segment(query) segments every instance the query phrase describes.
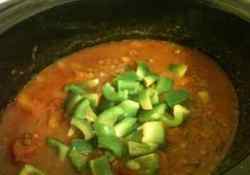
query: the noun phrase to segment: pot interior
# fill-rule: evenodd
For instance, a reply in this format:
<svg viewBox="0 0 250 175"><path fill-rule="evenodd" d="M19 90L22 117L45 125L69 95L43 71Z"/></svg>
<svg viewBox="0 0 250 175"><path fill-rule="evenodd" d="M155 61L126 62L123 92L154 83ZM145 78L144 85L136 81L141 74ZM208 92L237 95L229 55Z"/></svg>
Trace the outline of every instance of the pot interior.
<svg viewBox="0 0 250 175"><path fill-rule="evenodd" d="M250 71L249 67L250 65L250 24L238 18L211 8L199 4L182 1L157 1L157 4L152 1L127 1L123 0L118 2L110 0L105 2L89 1L81 1L54 8L39 14L24 21L1 35L0 40L1 55L0 66L0 90L1 94L0 109L4 109L7 103L14 98L16 94L25 84L29 80L38 72L59 58L85 47L92 46L99 43L116 40L136 38L147 38L173 41L183 45L198 49L213 57L217 63L221 66L231 79L239 97L240 109L240 118L238 130L232 147L225 160L218 169L217 174L223 173L243 159L250 153L250 117L247 116L250 112L250 83L249 79Z"/></svg>

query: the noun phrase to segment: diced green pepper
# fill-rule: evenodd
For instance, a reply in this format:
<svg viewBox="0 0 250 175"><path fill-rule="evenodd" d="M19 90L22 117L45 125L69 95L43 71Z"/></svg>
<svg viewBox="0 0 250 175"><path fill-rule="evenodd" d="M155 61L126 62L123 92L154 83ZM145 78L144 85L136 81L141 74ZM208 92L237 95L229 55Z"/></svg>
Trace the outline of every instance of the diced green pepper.
<svg viewBox="0 0 250 175"><path fill-rule="evenodd" d="M122 80L118 80L117 82L118 92L128 91L129 96L130 95L134 95L139 93L142 89L141 84L139 82L135 81Z"/></svg>
<svg viewBox="0 0 250 175"><path fill-rule="evenodd" d="M151 110L153 108L153 104L152 104L150 91L147 89L145 90L143 90L139 95L139 102L142 108L142 109L147 110Z"/></svg>
<svg viewBox="0 0 250 175"><path fill-rule="evenodd" d="M95 122L97 119L97 117L95 113L90 106L88 106L85 108L85 112L84 116L85 114L85 119L89 121L90 122Z"/></svg>
<svg viewBox="0 0 250 175"><path fill-rule="evenodd" d="M84 86L89 89L96 88L99 84L100 83L99 79L95 78L97 79L94 79L88 80L83 83L83 87Z"/></svg>
<svg viewBox="0 0 250 175"><path fill-rule="evenodd" d="M47 174L41 171L41 170L37 168L32 165L26 164L21 170L18 175L45 175Z"/></svg>
<svg viewBox="0 0 250 175"><path fill-rule="evenodd" d="M90 102L87 100L81 100L76 106L72 113L72 117L74 118L81 119L85 119L85 118L90 121L92 122L96 120L97 116L96 115L92 109L90 105Z"/></svg>
<svg viewBox="0 0 250 175"><path fill-rule="evenodd" d="M89 140L95 136L93 135L95 135L92 127L87 120L75 118L72 118L71 123L71 125L78 129L83 133L85 140Z"/></svg>
<svg viewBox="0 0 250 175"><path fill-rule="evenodd" d="M123 139L125 139L125 141L129 141L140 142L142 138L142 133L140 131L136 130L134 131Z"/></svg>
<svg viewBox="0 0 250 175"><path fill-rule="evenodd" d="M159 93L154 89L152 88L148 88L147 90L151 99L152 104L154 105L159 103L160 101L159 97Z"/></svg>
<svg viewBox="0 0 250 175"><path fill-rule="evenodd" d="M121 74L117 76L116 80L120 80L131 81L138 81L139 79L139 78L136 73L137 72L131 71L126 71L128 72L121 73Z"/></svg>
<svg viewBox="0 0 250 175"><path fill-rule="evenodd" d="M151 121L158 120L162 120L160 119L164 116L167 106L166 108L166 104L160 104L158 105L151 110L149 111L145 111L140 114L139 119L142 122Z"/></svg>
<svg viewBox="0 0 250 175"><path fill-rule="evenodd" d="M146 87L148 87L155 83L158 79L159 77L158 76L154 74L149 74L151 75L146 75L148 76L144 77L144 82Z"/></svg>
<svg viewBox="0 0 250 175"><path fill-rule="evenodd" d="M179 115L175 117L176 116L172 116L168 114L166 114L166 116L162 118L162 121L169 127L177 127L181 125L183 123L184 119L182 115Z"/></svg>
<svg viewBox="0 0 250 175"><path fill-rule="evenodd" d="M112 171L107 158L106 156L103 156L101 157L90 161L90 165L91 169L93 175L113 175Z"/></svg>
<svg viewBox="0 0 250 175"><path fill-rule="evenodd" d="M174 117L172 117L168 115L167 116L163 118L163 120L168 127L177 127L181 125L184 121L185 117L190 113L188 109L181 105L175 105L173 109L173 111Z"/></svg>
<svg viewBox="0 0 250 175"><path fill-rule="evenodd" d="M146 175L156 175L159 169L159 156L155 152L165 141L165 126L174 127L179 126L184 120L189 113L188 109L181 105L188 99L189 93L184 90L173 90L173 80L154 74L145 63L139 63L136 71L129 71L119 74L113 81L113 85L107 82L102 89L103 97L99 105L100 96L96 93L85 91L98 86L99 80L95 79L76 84L70 84L65 87L65 91L69 93L65 105L65 110L72 118L71 122L72 128L80 130L84 134L84 139L77 139L73 140L69 148L61 142L55 139L48 140L48 144L57 148L61 160L64 160L67 155L75 169L80 173L84 173L89 168L88 163L92 152L96 149L102 150L105 155L99 158L90 161L90 167L93 175L112 175L112 170L108 161L113 161L116 157L121 158L130 156L135 158L126 162L129 169L135 170L137 174ZM187 70L185 66L180 66L182 70L177 70L176 65L171 65L173 69L180 77L184 75ZM170 108L173 108L173 118L167 113L171 112ZM138 128L138 124L143 126ZM85 140L91 140L91 143ZM95 111L98 114L97 118Z"/></svg>
<svg viewBox="0 0 250 175"><path fill-rule="evenodd" d="M68 93L81 94L85 94L86 93L86 89L83 87L75 83L71 83L73 84L69 84L64 87L64 90Z"/></svg>
<svg viewBox="0 0 250 175"><path fill-rule="evenodd" d="M96 122L95 124L95 128L96 134L98 137L107 136L115 136L116 134L114 128L108 125L102 124L104 123Z"/></svg>
<svg viewBox="0 0 250 175"><path fill-rule="evenodd" d="M138 65L136 72L137 76L138 76L139 80L143 80L150 72L150 71L149 67L145 64L146 63L140 62Z"/></svg>
<svg viewBox="0 0 250 175"><path fill-rule="evenodd" d="M83 139L73 139L71 143L71 149L73 148L78 151L81 155L82 154L88 155L94 151L94 149L91 143L90 142Z"/></svg>
<svg viewBox="0 0 250 175"><path fill-rule="evenodd" d="M98 106L100 97L99 96L97 93L90 93L88 94L84 94L83 97L88 100L89 100L91 107L97 107Z"/></svg>
<svg viewBox="0 0 250 175"><path fill-rule="evenodd" d="M115 106L113 107L112 107L108 109L107 109L100 114L98 120L99 123L102 123L107 125L112 126L116 123L119 117L124 114L124 110L119 106Z"/></svg>
<svg viewBox="0 0 250 175"><path fill-rule="evenodd" d="M168 68L169 70L170 71L176 74L177 76L182 77L186 74L188 68L187 65L183 64L171 64L171 66L170 64Z"/></svg>
<svg viewBox="0 0 250 175"><path fill-rule="evenodd" d="M155 144L159 145L164 143L165 139L165 130L162 122L160 121L149 121L151 122L147 122L142 125L142 131L143 133L142 142L148 144Z"/></svg>
<svg viewBox="0 0 250 175"><path fill-rule="evenodd" d="M174 116L178 116L181 115L185 117L186 116L191 112L185 107L181 105L175 105L173 109Z"/></svg>
<svg viewBox="0 0 250 175"><path fill-rule="evenodd" d="M72 164L77 171L81 172L86 171L88 164L88 155L94 151L94 150L91 144L88 142L82 139L76 139L72 141L70 150L68 156Z"/></svg>
<svg viewBox="0 0 250 175"><path fill-rule="evenodd" d="M139 174L144 175L152 175L156 174L159 169L159 155L156 154L156 153L152 153L147 155L141 156L139 157L134 159L127 162L127 166L128 168L132 168L133 170L137 170Z"/></svg>
<svg viewBox="0 0 250 175"><path fill-rule="evenodd" d="M151 110L153 107L153 105L158 104L160 101L158 92L154 89L152 88L148 88L144 90L139 94L139 99L138 99L140 104L142 108L142 109L147 110Z"/></svg>
<svg viewBox="0 0 250 175"><path fill-rule="evenodd" d="M120 91L116 92L114 87L109 83L106 83L103 88L103 94L105 98L111 101L119 102L120 101L126 100L128 97L128 92L127 90L123 91Z"/></svg>
<svg viewBox="0 0 250 175"><path fill-rule="evenodd" d="M124 113L124 117L135 117L138 111L140 106L139 107L139 103L136 102L131 100L126 100L122 102L118 105L123 109Z"/></svg>
<svg viewBox="0 0 250 175"><path fill-rule="evenodd" d="M73 166L78 172L82 172L86 171L88 164L88 156L83 154L80 154L77 150L73 148L73 150L72 148L69 152L69 155L68 156Z"/></svg>
<svg viewBox="0 0 250 175"><path fill-rule="evenodd" d="M48 145L56 149L57 152L60 160L62 161L65 160L66 157L68 153L69 149L70 148L61 141L57 139L53 138L48 138L47 141Z"/></svg>
<svg viewBox="0 0 250 175"><path fill-rule="evenodd" d="M72 113L72 117L74 118L83 119L85 118L85 108L86 110L87 106L90 106L90 104L88 100L83 99L83 100L80 101L75 107Z"/></svg>
<svg viewBox="0 0 250 175"><path fill-rule="evenodd" d="M103 148L111 151L114 155L118 157L122 157L122 156L124 152L124 146L122 142L115 136L107 136L101 135L103 136L98 136L98 146L99 148Z"/></svg>
<svg viewBox="0 0 250 175"><path fill-rule="evenodd" d="M167 92L172 89L173 85L173 80L170 79L165 77L160 77L159 81L157 82L156 89L157 90L159 94L165 92Z"/></svg>
<svg viewBox="0 0 250 175"><path fill-rule="evenodd" d="M138 156L148 154L154 151L150 145L143 143L136 142L132 141L129 141L128 144L128 149L130 156Z"/></svg>
<svg viewBox="0 0 250 175"><path fill-rule="evenodd" d="M137 120L138 119L134 118L129 117L131 118L126 118L121 121L117 124L115 126L115 130L117 137L122 137L128 134L134 129L135 129L136 124Z"/></svg>
<svg viewBox="0 0 250 175"><path fill-rule="evenodd" d="M70 93L66 99L64 105L65 110L68 115L71 115L74 108L81 100L83 100L84 97L80 94Z"/></svg>
<svg viewBox="0 0 250 175"><path fill-rule="evenodd" d="M97 109L97 112L100 113L104 111L109 108L113 107L117 104L115 102L107 100L108 99L102 98L100 99L100 103Z"/></svg>
<svg viewBox="0 0 250 175"><path fill-rule="evenodd" d="M178 104L182 104L184 102L189 98L189 93L185 90L170 90L172 91L168 91L165 95L165 100L170 107L172 107Z"/></svg>
<svg viewBox="0 0 250 175"><path fill-rule="evenodd" d="M95 124L95 128L97 137L98 145L99 148L103 148L109 150L114 154L119 157L121 157L124 151L123 145L121 141L117 138L114 130L113 127L109 126L102 123L96 122Z"/></svg>

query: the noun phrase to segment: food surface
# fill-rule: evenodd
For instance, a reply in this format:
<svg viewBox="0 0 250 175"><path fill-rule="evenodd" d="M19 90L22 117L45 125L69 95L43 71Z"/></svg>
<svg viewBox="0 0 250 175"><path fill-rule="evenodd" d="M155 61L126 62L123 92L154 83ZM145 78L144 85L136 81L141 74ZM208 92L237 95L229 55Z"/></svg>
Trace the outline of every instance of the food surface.
<svg viewBox="0 0 250 175"><path fill-rule="evenodd" d="M236 94L230 81L222 70L207 56L198 51L180 46L169 42L152 40L125 40L118 42L112 42L88 48L62 59L43 70L22 89L13 102L8 105L0 120L0 175L74 175L78 174L86 175L209 175L216 167L223 158L231 145L238 123L238 103Z"/></svg>

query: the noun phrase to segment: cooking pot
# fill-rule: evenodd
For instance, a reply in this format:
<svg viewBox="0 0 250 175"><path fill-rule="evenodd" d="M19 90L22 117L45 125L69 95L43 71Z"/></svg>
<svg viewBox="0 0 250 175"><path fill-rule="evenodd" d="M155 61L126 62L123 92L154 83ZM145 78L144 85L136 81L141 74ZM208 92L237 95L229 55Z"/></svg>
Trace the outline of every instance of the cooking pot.
<svg viewBox="0 0 250 175"><path fill-rule="evenodd" d="M96 0L2 0L0 3L0 49L1 53L0 64L0 109L4 109L7 103L13 100L18 91L38 72L59 58L85 47L92 46L96 44L113 40L118 40L134 38L147 38L173 41L186 46L198 49L211 56L223 69L231 79L239 97L240 109L240 116L239 125L233 145L230 150L225 159L218 168L215 174L221 174L234 175L239 174L244 175L248 175L250 171L250 157L246 158L250 153L250 79L250 23L250 4L249 0L228 1L224 0L197 1L185 0L104 0L100 1Z"/></svg>

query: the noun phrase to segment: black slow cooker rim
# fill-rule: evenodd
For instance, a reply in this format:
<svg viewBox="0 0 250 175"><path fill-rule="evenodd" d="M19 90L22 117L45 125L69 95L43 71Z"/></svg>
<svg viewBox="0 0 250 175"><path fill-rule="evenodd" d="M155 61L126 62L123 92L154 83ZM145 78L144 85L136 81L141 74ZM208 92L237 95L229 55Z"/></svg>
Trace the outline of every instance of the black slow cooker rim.
<svg viewBox="0 0 250 175"><path fill-rule="evenodd" d="M2 27L0 22L0 33L0 34L12 28L15 24L19 23L32 16L36 15L36 14L57 6L61 5L65 3L75 1L80 1L78 0L60 0L60 2L56 0L52 2L55 4L51 4L48 6L46 6L47 4L44 6L39 4L37 8L37 4L42 3L40 4L45 3L49 1L51 2L50 0L39 0L34 3L34 2L34 0L14 0L10 0L8 1L5 2L16 2L16 4L12 4L12 6L9 6L3 9L1 13L0 11L0 20L1 22L1 14L5 14L7 16L4 16L4 20L6 19L7 21L7 23L3 23L6 22L6 21L2 21L3 24L7 24L6 25ZM10 15L14 13L19 15L24 11L28 9L29 11L31 7L33 8L32 11L34 13L27 13L25 17L16 19L17 20L16 23L8 23L10 20L15 17L15 15L13 16ZM244 160L247 156L246 154L241 160L237 160L240 161ZM239 163L235 163L236 164L231 166L233 167L235 166ZM35 6L31 6L34 5L35 3ZM32 1L33 1L33 3L31 3Z"/></svg>

